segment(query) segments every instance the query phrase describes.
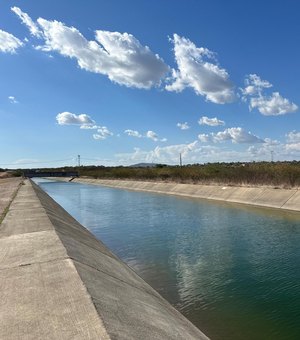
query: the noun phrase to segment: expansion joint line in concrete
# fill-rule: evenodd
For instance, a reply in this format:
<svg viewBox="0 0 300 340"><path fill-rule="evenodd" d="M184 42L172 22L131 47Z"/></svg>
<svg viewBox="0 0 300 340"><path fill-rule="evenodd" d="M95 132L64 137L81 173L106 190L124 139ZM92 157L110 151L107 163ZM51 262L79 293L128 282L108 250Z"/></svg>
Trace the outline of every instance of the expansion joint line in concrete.
<svg viewBox="0 0 300 340"><path fill-rule="evenodd" d="M148 291L144 289L142 289L121 279L113 275L112 275L105 271L99 269L86 263L80 262L75 259L76 258L69 257L72 261L88 267L93 269L100 273L104 274L120 282L138 290L148 294L156 298L157 298L157 296ZM133 269L131 268L130 268L131 270ZM80 277L80 274L79 275Z"/></svg>
<svg viewBox="0 0 300 340"><path fill-rule="evenodd" d="M297 189L288 199L284 202L280 208L281 208L295 195L298 191Z"/></svg>

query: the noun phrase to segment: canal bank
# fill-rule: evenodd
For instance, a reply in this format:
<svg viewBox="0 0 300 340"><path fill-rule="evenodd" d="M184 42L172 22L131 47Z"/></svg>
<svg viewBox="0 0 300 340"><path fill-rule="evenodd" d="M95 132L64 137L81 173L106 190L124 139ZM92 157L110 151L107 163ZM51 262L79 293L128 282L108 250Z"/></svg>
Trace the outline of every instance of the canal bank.
<svg viewBox="0 0 300 340"><path fill-rule="evenodd" d="M164 194L190 197L213 200L257 206L295 211L300 211L300 189L288 189L261 187L243 187L191 184L190 184L155 182L150 182L126 180L109 180L101 179L79 178L74 178L73 182L88 184L99 185L116 188L131 190L151 192Z"/></svg>
<svg viewBox="0 0 300 340"><path fill-rule="evenodd" d="M22 178L18 177L15 177L11 178L0 178L0 224L6 214L10 204L14 197L18 189L22 182Z"/></svg>
<svg viewBox="0 0 300 340"><path fill-rule="evenodd" d="M26 180L14 199L0 227L0 280L1 284L0 339L177 339L209 339L175 309L131 269L114 255L111 251L35 184Z"/></svg>

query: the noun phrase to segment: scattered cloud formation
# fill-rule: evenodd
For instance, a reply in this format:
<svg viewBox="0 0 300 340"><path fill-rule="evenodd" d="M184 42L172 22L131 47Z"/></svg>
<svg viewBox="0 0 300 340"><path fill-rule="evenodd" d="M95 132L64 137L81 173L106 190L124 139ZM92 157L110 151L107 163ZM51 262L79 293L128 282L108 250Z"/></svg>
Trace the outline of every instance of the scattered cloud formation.
<svg viewBox="0 0 300 340"><path fill-rule="evenodd" d="M16 53L16 50L21 47L23 46L23 45L22 41L17 38L13 35L7 32L0 29L0 52L7 53L12 53L10 54Z"/></svg>
<svg viewBox="0 0 300 340"><path fill-rule="evenodd" d="M247 147L247 143L241 146L242 150L238 151L225 144L218 143L203 145L200 140L189 143L164 146L158 146L151 150L143 150L137 147L132 152L126 153L120 153L115 156L119 164L130 164L142 162L153 163L179 164L179 155L180 153L184 164L215 162L226 162L239 161L244 162L256 160L270 161L273 157L274 160L292 160L300 156L300 141L297 142L300 137L300 132L293 131L287 134L285 142L281 142L267 138L263 140L246 132L240 132L239 127L225 130L227 132L218 135L216 142L220 142L224 140L229 140L243 143L246 138L252 145ZM215 136L218 134L211 134Z"/></svg>
<svg viewBox="0 0 300 340"><path fill-rule="evenodd" d="M135 37L129 33L111 32L97 29L90 41L75 27L68 26L62 22L40 18L36 21L32 20L29 15L17 7L10 8L29 30L28 38L35 42L40 41L36 49L51 53L56 52L62 56L74 59L80 68L87 71L107 76L112 82L129 87L148 89L158 86L166 80L165 90L179 92L187 88L192 89L197 95L202 96L209 102L220 104L230 103L236 99L235 88L226 69L222 68L219 64L215 53L204 47L198 47L187 38L174 34L171 40L174 46L174 54L177 67L173 69L171 77L167 78L170 69L159 55L152 52L149 47L144 45ZM270 151L287 159L295 155L300 157L300 132L292 131L286 134L286 140L282 142L266 138L264 140L240 127L232 127L215 133L199 134L198 140L191 143L165 146L157 146L154 150L144 151L138 148L124 158L141 161L150 161L177 163L179 152L190 162L199 162L224 160L263 159L269 160ZM261 79L257 74L248 74L245 79L244 88L239 89L242 100L248 103L250 111L256 109L263 115L268 116L284 115L299 110L297 105L277 92L272 91L273 86L269 81ZM97 140L102 140L114 135L106 126L98 125L89 115L66 112L61 112L56 117L57 125L75 125L89 133ZM29 41L26 37L23 42L10 33L0 30L0 52L9 53L14 53L21 47ZM167 138L160 138L158 134L151 130L140 132L136 130L127 129L123 133L131 137L149 139L155 142L166 142ZM216 117L212 118L204 116L198 120L199 125L216 126L224 126L225 122ZM225 149L230 144L225 141L237 144L256 144L249 146L237 146L248 150L244 153ZM177 123L173 121L173 128L177 127L182 130L188 130L191 126L186 122ZM19 103L14 96L8 96L9 101L13 104Z"/></svg>
<svg viewBox="0 0 300 340"><path fill-rule="evenodd" d="M270 161L273 156L274 161L281 160L292 160L300 156L300 143L291 144L281 143L277 141L266 138L264 143L252 145L240 151L233 150L224 144L203 145L200 141L195 141L191 143L172 145L162 147L158 146L153 149L148 151L138 148L134 148L133 152L116 154L115 156L119 164L130 164L142 162L152 163L179 164L179 155L181 152L183 164L188 164L214 162L230 162L237 161L244 162L257 160L255 161Z"/></svg>
<svg viewBox="0 0 300 340"><path fill-rule="evenodd" d="M273 92L271 96L263 96L255 97L250 99L250 107L251 109L255 108L259 109L257 110L264 115L269 116L274 116L283 115L289 113L294 112L298 110L298 106L292 102L287 99L282 97L278 92Z"/></svg>
<svg viewBox="0 0 300 340"><path fill-rule="evenodd" d="M77 125L86 126L93 125L96 123L86 114L81 114L77 115L69 112L61 112L63 113L59 113L56 117L57 123L60 125Z"/></svg>
<svg viewBox="0 0 300 340"><path fill-rule="evenodd" d="M235 98L234 89L233 85L229 79L229 75L226 70L220 67L217 62L215 53L206 48L202 47L198 48L195 44L188 39L175 34L174 33L172 41L174 45L175 60L178 66L178 70L173 69L172 74L171 83L165 87L169 91L173 91L180 92L186 88L189 87L193 89L197 95L205 96L206 100L214 103L221 104L232 102Z"/></svg>
<svg viewBox="0 0 300 340"><path fill-rule="evenodd" d="M97 125L87 124L82 124L84 125L80 125L80 129L90 130L94 130L99 128L101 127Z"/></svg>
<svg viewBox="0 0 300 340"><path fill-rule="evenodd" d="M244 143L265 143L263 142L265 141L240 127L232 127L234 128L229 128L222 131L216 133L204 134L200 134L198 135L198 139L202 142L206 143L210 142L217 143L228 141L230 141L233 143L239 144Z"/></svg>
<svg viewBox="0 0 300 340"><path fill-rule="evenodd" d="M102 126L102 127L99 126L97 130L97 133L95 134L93 134L93 138L97 140L103 140L110 136L113 136L113 133L111 131L110 132L106 126Z"/></svg>
<svg viewBox="0 0 300 340"><path fill-rule="evenodd" d="M156 142L165 142L168 140L165 138L160 139L158 135L158 134L153 131L150 130L145 133L145 135L144 135L139 132L135 130L128 129L123 132L128 135L128 136L140 138L145 137L143 138L148 138Z"/></svg>
<svg viewBox="0 0 300 340"><path fill-rule="evenodd" d="M168 140L165 138L159 139L158 134L153 131L149 130L148 132L147 130L145 137L151 139L156 142L160 141L161 142L165 142Z"/></svg>
<svg viewBox="0 0 300 340"><path fill-rule="evenodd" d="M129 87L133 87L147 89L159 85L161 81L170 69L158 55L153 53L148 46L143 46L133 35L126 33L112 32L100 30L95 30L95 40L89 41L76 28L67 26L63 23L58 21L51 21L38 17L37 24L25 13L13 6L13 10L26 25L34 36L44 39L44 45L37 48L49 52L55 51L64 56L76 59L80 68L95 73L106 75L113 82Z"/></svg>
<svg viewBox="0 0 300 340"><path fill-rule="evenodd" d="M18 102L14 96L9 96L8 98L10 102L10 103L15 104L19 103Z"/></svg>
<svg viewBox="0 0 300 340"><path fill-rule="evenodd" d="M15 6L10 9L21 19L21 20L24 25L26 25L32 35L37 37L41 37L42 35L42 34L35 22L30 18L28 14L23 12L21 9Z"/></svg>
<svg viewBox="0 0 300 340"><path fill-rule="evenodd" d="M260 95L263 89L266 88L271 88L273 85L269 82L266 80L262 80L258 75L254 74L250 74L245 77L245 88L243 89L241 89L243 95L247 96L248 95Z"/></svg>
<svg viewBox="0 0 300 340"><path fill-rule="evenodd" d="M296 159L300 157L300 132L293 131L286 134L286 139L283 143L276 140L272 140L268 138L265 139L265 143L258 147L254 146L249 147L247 151L253 159L261 159L270 161L271 160L277 161L280 160L292 160Z"/></svg>
<svg viewBox="0 0 300 340"><path fill-rule="evenodd" d="M245 88L241 90L243 96L242 99L246 102L250 96L249 102L249 106L250 110L256 108L262 114L268 116L274 116L283 115L289 113L294 112L298 110L298 106L286 98L282 97L278 92L274 92L270 95L265 95L263 90L274 86L266 80L262 80L257 74L251 74L245 77Z"/></svg>
<svg viewBox="0 0 300 340"><path fill-rule="evenodd" d="M56 116L56 120L59 125L76 125L80 127L80 129L89 130L97 130L97 132L93 134L93 138L97 140L103 140L110 136L113 136L113 133L105 126L100 126L95 123L95 122L89 115L85 114L81 114L77 115L69 112L61 112L63 113L60 113Z"/></svg>
<svg viewBox="0 0 300 340"><path fill-rule="evenodd" d="M177 123L177 125L176 126L180 128L182 130L188 130L190 127L187 122L183 122L185 123Z"/></svg>
<svg viewBox="0 0 300 340"><path fill-rule="evenodd" d="M135 130L128 129L123 132L129 136L140 138L143 136L139 133L139 132Z"/></svg>
<svg viewBox="0 0 300 340"><path fill-rule="evenodd" d="M262 154L255 157L249 150L235 151L227 147L220 144L208 145L204 145L199 141L196 140L190 143L165 146L158 146L153 149L148 151L138 148L134 148L133 152L116 154L115 156L119 164L132 164L141 162L152 163L179 164L180 160L180 153L182 158L183 164L189 164L213 162L217 162L248 161L255 159L269 159L270 153Z"/></svg>
<svg viewBox="0 0 300 340"><path fill-rule="evenodd" d="M286 135L287 142L292 143L296 143L300 142L300 132L298 132L294 130L295 131L292 131L287 134Z"/></svg>
<svg viewBox="0 0 300 340"><path fill-rule="evenodd" d="M219 104L231 103L236 97L234 87L229 78L228 72L219 65L215 53L204 47L198 47L188 39L175 34L171 40L174 45L175 60L177 64L177 70L173 69L171 78L166 78L170 70L161 57L151 51L149 47L143 45L132 35L128 33L113 32L101 30L95 30L95 40L87 40L77 28L68 26L61 22L38 18L36 22L26 13L14 5L11 9L29 29L31 35L42 40L43 44L35 48L48 52L55 51L62 55L76 60L80 68L91 72L106 75L111 81L121 85L143 89L148 89L160 85L162 81L167 81L166 90L180 92L187 88L192 88L197 95L204 96L207 101ZM273 86L269 81L263 80L256 74L248 74L245 79L245 87L241 89L243 101L249 101L249 110L256 109L265 116L281 115L298 110L298 105L281 96L279 92L274 92L269 95L264 94L265 90ZM0 51L14 53L19 47L23 46L23 42L9 33L0 30ZM215 126L224 124L206 120L203 116L203 124ZM177 123L184 125L178 127L186 130L184 123Z"/></svg>
<svg viewBox="0 0 300 340"><path fill-rule="evenodd" d="M158 141L158 135L153 131L150 130L146 132L146 137L151 139L155 141Z"/></svg>
<svg viewBox="0 0 300 340"><path fill-rule="evenodd" d="M225 122L215 117L216 118L209 118L205 116L204 116L200 118L198 122L200 126L201 125L216 126L225 125Z"/></svg>
<svg viewBox="0 0 300 340"><path fill-rule="evenodd" d="M139 148L134 148L134 152L130 153L124 153L116 155L120 162L124 164L129 164L139 162L145 162L150 163L150 162L178 164L179 162L179 154L181 153L183 159L191 152L197 148L198 142L197 141L187 144L183 144L173 145L161 147L157 146L154 150L144 151Z"/></svg>

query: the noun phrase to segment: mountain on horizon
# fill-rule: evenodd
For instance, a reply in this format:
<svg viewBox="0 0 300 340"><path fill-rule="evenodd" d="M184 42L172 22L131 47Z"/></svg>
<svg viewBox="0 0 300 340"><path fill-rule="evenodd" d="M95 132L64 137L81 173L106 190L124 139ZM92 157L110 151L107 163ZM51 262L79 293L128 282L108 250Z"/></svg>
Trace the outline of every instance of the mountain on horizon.
<svg viewBox="0 0 300 340"><path fill-rule="evenodd" d="M155 163L139 163L131 165L128 167L143 168L148 168L146 167L151 168L156 167L157 164Z"/></svg>

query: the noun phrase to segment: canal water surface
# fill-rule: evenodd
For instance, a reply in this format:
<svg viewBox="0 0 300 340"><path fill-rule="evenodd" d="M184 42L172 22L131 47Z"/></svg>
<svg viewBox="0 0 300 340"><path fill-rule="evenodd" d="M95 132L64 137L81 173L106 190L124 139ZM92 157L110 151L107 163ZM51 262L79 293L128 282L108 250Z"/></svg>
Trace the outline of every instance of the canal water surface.
<svg viewBox="0 0 300 340"><path fill-rule="evenodd" d="M188 199L171 196L122 190L90 185L49 181L37 179L38 184L54 199L97 237L200 329L213 340L222 339L262 340L271 339L300 339L300 214L285 213L274 210L252 208L240 205L232 205L195 199Z"/></svg>

